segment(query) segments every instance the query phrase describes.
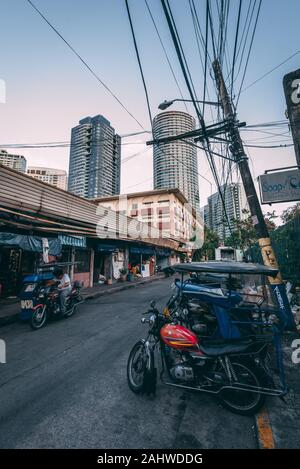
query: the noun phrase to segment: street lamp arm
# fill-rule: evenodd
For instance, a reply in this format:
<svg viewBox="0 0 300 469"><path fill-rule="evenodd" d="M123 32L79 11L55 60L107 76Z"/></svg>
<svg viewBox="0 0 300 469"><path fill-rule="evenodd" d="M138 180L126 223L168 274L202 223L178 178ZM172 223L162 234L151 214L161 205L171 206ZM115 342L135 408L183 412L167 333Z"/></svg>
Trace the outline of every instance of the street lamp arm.
<svg viewBox="0 0 300 469"><path fill-rule="evenodd" d="M174 102L193 102L193 100L189 99L181 99L177 98L172 100L164 100L158 107L159 109L164 110L171 106ZM208 105L216 106L220 106L220 102L216 102L206 101L197 100L194 102L199 103L204 103Z"/></svg>

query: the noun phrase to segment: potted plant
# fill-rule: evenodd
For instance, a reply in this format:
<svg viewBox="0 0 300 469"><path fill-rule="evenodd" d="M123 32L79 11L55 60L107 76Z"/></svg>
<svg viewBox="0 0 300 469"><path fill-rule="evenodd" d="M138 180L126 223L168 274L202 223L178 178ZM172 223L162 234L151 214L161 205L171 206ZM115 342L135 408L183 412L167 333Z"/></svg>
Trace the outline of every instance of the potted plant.
<svg viewBox="0 0 300 469"><path fill-rule="evenodd" d="M126 281L127 275L127 269L123 268L121 268L120 270L119 268L120 275L120 279L122 282Z"/></svg>

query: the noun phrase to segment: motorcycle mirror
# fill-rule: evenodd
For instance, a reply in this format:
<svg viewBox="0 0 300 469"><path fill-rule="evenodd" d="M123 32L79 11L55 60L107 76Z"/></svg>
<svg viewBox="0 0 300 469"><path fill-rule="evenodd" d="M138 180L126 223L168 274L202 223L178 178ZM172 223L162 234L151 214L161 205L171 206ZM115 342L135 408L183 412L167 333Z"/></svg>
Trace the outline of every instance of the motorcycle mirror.
<svg viewBox="0 0 300 469"><path fill-rule="evenodd" d="M156 301L154 300L152 300L150 304L150 306L153 310L154 309L156 305Z"/></svg>

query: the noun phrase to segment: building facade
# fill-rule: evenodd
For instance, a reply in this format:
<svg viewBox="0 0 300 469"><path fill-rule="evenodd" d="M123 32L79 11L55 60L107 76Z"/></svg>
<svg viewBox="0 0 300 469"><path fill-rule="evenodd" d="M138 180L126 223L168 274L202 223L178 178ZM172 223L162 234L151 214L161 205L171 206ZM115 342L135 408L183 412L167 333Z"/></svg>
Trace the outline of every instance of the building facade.
<svg viewBox="0 0 300 469"><path fill-rule="evenodd" d="M195 210L199 211L199 191L198 174L197 149L191 145L194 139L185 139L185 141L179 140L154 146L153 152L154 174L154 189L165 189L178 188L184 195ZM166 111L157 115L153 121L153 134L155 139L159 139L180 134L195 130L195 119L190 115L184 112L178 111Z"/></svg>
<svg viewBox="0 0 300 469"><path fill-rule="evenodd" d="M32 177L39 180L52 185L61 189L66 190L67 188L67 172L63 170L51 168L41 167L34 167L30 166L27 170L27 174Z"/></svg>
<svg viewBox="0 0 300 469"><path fill-rule="evenodd" d="M138 220L157 230L161 237L175 240L188 249L193 249L193 243L192 241L195 234L202 236L203 228L203 223L197 212L192 209L186 198L179 189L162 189L160 190L146 191L118 196L101 198L94 201L105 207L127 216Z"/></svg>
<svg viewBox="0 0 300 469"><path fill-rule="evenodd" d="M120 188L121 138L115 132L109 121L101 115L93 117L87 117L79 121L79 125L73 128L71 132L71 143L69 169L68 190L74 194L88 199L99 197L119 194Z"/></svg>
<svg viewBox="0 0 300 469"><path fill-rule="evenodd" d="M26 158L22 155L20 155L9 153L5 150L1 149L0 152L0 164L1 164L17 171L25 173L26 171L26 167L27 163Z"/></svg>
<svg viewBox="0 0 300 469"><path fill-rule="evenodd" d="M243 219L248 215L242 212L245 210L250 211L244 190L243 185L239 183L232 183L220 188L222 193L227 215L231 229L235 229L234 221ZM204 217L206 226L218 234L221 240L224 241L230 234L230 230L225 213L224 207L219 192L217 192L208 197L208 203L204 208Z"/></svg>

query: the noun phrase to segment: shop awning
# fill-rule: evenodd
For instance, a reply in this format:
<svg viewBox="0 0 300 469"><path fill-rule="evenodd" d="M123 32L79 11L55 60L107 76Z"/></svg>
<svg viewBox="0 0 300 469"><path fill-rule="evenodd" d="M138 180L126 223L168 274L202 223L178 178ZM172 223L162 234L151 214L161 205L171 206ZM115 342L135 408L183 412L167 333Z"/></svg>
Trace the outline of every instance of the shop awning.
<svg viewBox="0 0 300 469"><path fill-rule="evenodd" d="M114 252L118 250L119 249L117 245L108 244L102 243L98 243L96 249L98 251Z"/></svg>
<svg viewBox="0 0 300 469"><path fill-rule="evenodd" d="M166 257L170 256L171 255L171 251L167 249L157 248L155 250L157 256Z"/></svg>
<svg viewBox="0 0 300 469"><path fill-rule="evenodd" d="M60 240L63 246L72 246L85 248L86 246L86 237L76 236L63 235L59 235L58 237Z"/></svg>
<svg viewBox="0 0 300 469"><path fill-rule="evenodd" d="M17 247L25 251L28 251L42 253L43 251L43 238L41 237L27 235L23 235L11 233L6 233L2 232L0 235L0 246L6 246ZM57 256L61 254L61 241L57 238L48 238L49 250L48 252L50 255Z"/></svg>
<svg viewBox="0 0 300 469"><path fill-rule="evenodd" d="M153 248L147 247L130 247L130 253L137 254L153 255L155 254L155 250Z"/></svg>

